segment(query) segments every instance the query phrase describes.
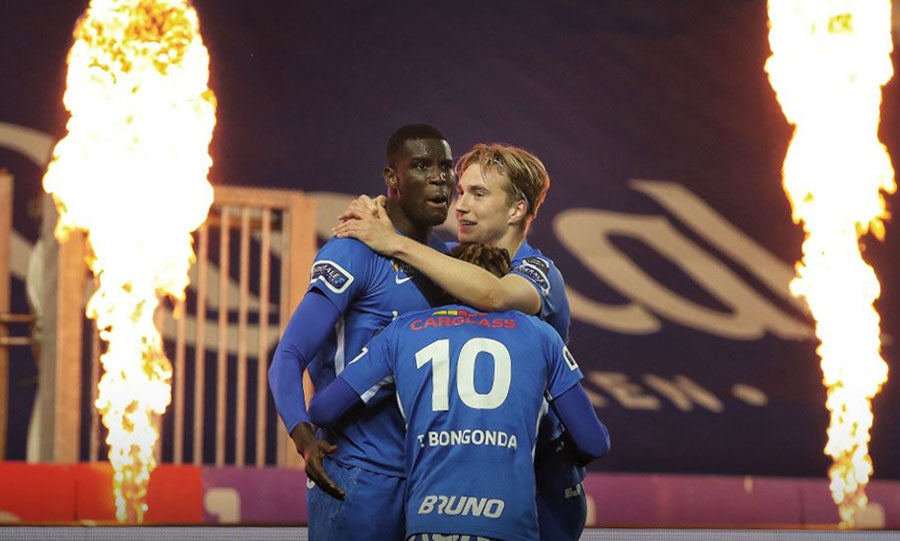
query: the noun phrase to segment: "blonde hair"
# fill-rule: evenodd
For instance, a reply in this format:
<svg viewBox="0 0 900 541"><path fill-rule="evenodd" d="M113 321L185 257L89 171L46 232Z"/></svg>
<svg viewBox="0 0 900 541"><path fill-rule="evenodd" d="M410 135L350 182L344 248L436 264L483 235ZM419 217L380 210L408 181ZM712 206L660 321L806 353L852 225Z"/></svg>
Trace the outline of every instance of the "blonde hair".
<svg viewBox="0 0 900 541"><path fill-rule="evenodd" d="M526 215L534 219L545 198L550 185L550 177L544 165L538 157L524 149L499 143L479 143L457 160L456 171L459 177L470 166L476 163L480 166L483 172L490 168L494 168L506 176L509 180L511 189L508 191L510 203L521 199L525 201L527 206Z"/></svg>

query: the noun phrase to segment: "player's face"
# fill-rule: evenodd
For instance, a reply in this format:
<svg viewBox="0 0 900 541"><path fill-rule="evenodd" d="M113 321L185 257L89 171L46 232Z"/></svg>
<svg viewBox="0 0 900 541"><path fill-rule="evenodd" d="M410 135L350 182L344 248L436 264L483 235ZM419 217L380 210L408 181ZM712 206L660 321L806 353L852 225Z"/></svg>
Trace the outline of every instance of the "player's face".
<svg viewBox="0 0 900 541"><path fill-rule="evenodd" d="M511 202L507 191L511 183L506 175L493 168L483 169L476 163L466 168L460 177L456 192L457 196L455 211L458 224L458 242L477 242L490 245L496 244L508 229L510 220L516 209L515 204Z"/></svg>
<svg viewBox="0 0 900 541"><path fill-rule="evenodd" d="M419 226L438 226L446 220L456 181L456 175L453 169L453 160L450 146L446 141L435 139L413 139L405 142L403 156L398 160L394 172L399 204L409 221Z"/></svg>

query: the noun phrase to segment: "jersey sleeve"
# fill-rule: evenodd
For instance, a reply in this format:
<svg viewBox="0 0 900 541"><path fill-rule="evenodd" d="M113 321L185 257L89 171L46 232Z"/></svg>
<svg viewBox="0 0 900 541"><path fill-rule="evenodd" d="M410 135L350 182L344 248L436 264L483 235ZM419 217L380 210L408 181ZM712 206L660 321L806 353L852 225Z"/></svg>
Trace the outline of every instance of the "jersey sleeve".
<svg viewBox="0 0 900 541"><path fill-rule="evenodd" d="M273 397L277 411L289 433L299 424L309 420L305 406L305 396L301 382L303 371L326 340L340 314L330 301L315 292L305 296L292 315L274 354L268 372L269 387Z"/></svg>
<svg viewBox="0 0 900 541"><path fill-rule="evenodd" d="M308 411L310 421L314 424L321 427L330 427L337 423L360 399L354 390L341 378L337 378L323 389L317 391L311 399Z"/></svg>
<svg viewBox="0 0 900 541"><path fill-rule="evenodd" d="M552 403L553 407L566 429L579 454L578 463L585 463L592 459L601 457L609 451L611 443L607 427L599 420L587 395L581 385L575 385L561 395Z"/></svg>
<svg viewBox="0 0 900 541"><path fill-rule="evenodd" d="M575 385L584 377L573 356L564 343L562 339L549 324L541 322L540 331L544 334L545 354L548 364L548 372L547 399L551 401L558 397Z"/></svg>
<svg viewBox="0 0 900 541"><path fill-rule="evenodd" d="M354 239L332 238L318 252L310 273L310 281L308 289L315 289L331 301L341 313L345 313L348 307L358 294L365 289L375 253L364 244Z"/></svg>
<svg viewBox="0 0 900 541"><path fill-rule="evenodd" d="M570 317L569 303L565 292L565 285L562 275L554 263L549 259L540 255L531 255L518 261L510 273L524 277L534 286L541 299L541 308L538 317L551 325L564 340L568 340L568 336Z"/></svg>
<svg viewBox="0 0 900 541"><path fill-rule="evenodd" d="M393 347L394 339L394 329L396 325L392 323L385 328L381 333L372 338L359 354L349 362L339 377L345 381L360 397L367 405L381 388L394 382L393 360L395 356Z"/></svg>

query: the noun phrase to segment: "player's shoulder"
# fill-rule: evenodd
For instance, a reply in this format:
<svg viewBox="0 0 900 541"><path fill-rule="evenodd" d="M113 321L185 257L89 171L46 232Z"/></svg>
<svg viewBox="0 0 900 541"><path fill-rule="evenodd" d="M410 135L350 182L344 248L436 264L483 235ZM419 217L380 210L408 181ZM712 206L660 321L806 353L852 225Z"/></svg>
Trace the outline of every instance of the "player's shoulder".
<svg viewBox="0 0 900 541"><path fill-rule="evenodd" d="M351 255L356 257L372 255L376 253L364 243L354 238L344 238L332 237L325 242L320 248L317 254L317 260L324 256L333 257L339 257L345 255Z"/></svg>
<svg viewBox="0 0 900 541"><path fill-rule="evenodd" d="M512 267L516 268L520 266L530 266L545 274L549 274L557 269L555 262L540 250L525 242L516 253L512 259Z"/></svg>
<svg viewBox="0 0 900 541"><path fill-rule="evenodd" d="M557 334L553 327L537 315L527 314L517 310L508 310L497 315L515 322L516 326L526 328L532 331L542 333L548 333Z"/></svg>
<svg viewBox="0 0 900 541"><path fill-rule="evenodd" d="M449 305L434 306L429 308L407 312L400 315L394 319L393 324L404 326L409 323L420 322L424 320L429 320L429 323L424 325L416 325L419 329L445 325L444 321L449 318L460 322L451 326L455 327L465 321L467 322L478 321L486 317L498 317L510 314L517 316L522 313L514 311L498 313L485 313L469 306L460 304L451 304Z"/></svg>
<svg viewBox="0 0 900 541"><path fill-rule="evenodd" d="M370 248L363 243L355 239L345 238L331 238L319 250L312 265L310 276L310 283L322 283L330 291L337 294L343 293L352 287L358 287L354 283L358 284L360 280L364 281L376 255Z"/></svg>
<svg viewBox="0 0 900 541"><path fill-rule="evenodd" d="M314 267L330 266L346 272L353 272L374 264L385 258L374 251L361 241L351 238L335 238L330 239L321 246L315 257Z"/></svg>
<svg viewBox="0 0 900 541"><path fill-rule="evenodd" d="M458 242L454 241L446 241L432 231L427 241L427 245L433 249L445 254L449 252Z"/></svg>
<svg viewBox="0 0 900 541"><path fill-rule="evenodd" d="M524 243L517 252L511 263L511 272L521 275L535 284L544 295L550 294L551 290L563 287L564 282L561 274L553 260L545 255L539 250Z"/></svg>
<svg viewBox="0 0 900 541"><path fill-rule="evenodd" d="M396 327L408 327L411 322L447 314L450 307L442 306L433 307L405 312L399 315L392 321L390 325Z"/></svg>

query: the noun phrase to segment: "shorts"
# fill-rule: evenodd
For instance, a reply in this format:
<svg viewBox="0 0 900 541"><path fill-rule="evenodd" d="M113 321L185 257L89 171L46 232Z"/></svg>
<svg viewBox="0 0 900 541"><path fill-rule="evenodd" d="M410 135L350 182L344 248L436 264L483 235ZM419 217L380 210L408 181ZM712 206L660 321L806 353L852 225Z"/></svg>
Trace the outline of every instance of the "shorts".
<svg viewBox="0 0 900 541"><path fill-rule="evenodd" d="M538 524L541 540L579 540L585 526L587 513L587 503L582 483L576 485L562 490L547 490L539 491L536 496Z"/></svg>
<svg viewBox="0 0 900 541"><path fill-rule="evenodd" d="M345 499L341 501L329 495L309 481L307 492L308 529L309 539L317 541L339 541L365 539L375 541L394 541L405 538L405 526L404 501L406 479L372 472L356 466L343 466L327 458L323 462L326 473L336 484L345 490Z"/></svg>
<svg viewBox="0 0 900 541"><path fill-rule="evenodd" d="M431 533L417 533L406 538L406 541L498 541L491 537L483 537L475 535L471 535L465 534L461 535L453 534Z"/></svg>

